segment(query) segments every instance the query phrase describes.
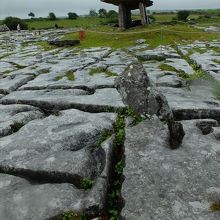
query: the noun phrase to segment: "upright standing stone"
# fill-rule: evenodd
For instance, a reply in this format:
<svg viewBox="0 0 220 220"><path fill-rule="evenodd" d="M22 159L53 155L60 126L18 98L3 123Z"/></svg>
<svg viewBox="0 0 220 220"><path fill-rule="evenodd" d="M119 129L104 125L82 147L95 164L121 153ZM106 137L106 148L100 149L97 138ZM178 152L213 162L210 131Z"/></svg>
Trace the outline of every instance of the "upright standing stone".
<svg viewBox="0 0 220 220"><path fill-rule="evenodd" d="M146 7L152 6L153 5L153 1L149 0L101 0L101 1L112 4L118 6L119 6L119 27L123 29L125 29L131 27L132 22L131 17L131 10L140 9L141 18L142 24L143 25L149 24L149 20L146 13Z"/></svg>
<svg viewBox="0 0 220 220"><path fill-rule="evenodd" d="M125 29L131 26L131 11L125 4L121 3L119 5L119 27L123 29Z"/></svg>
<svg viewBox="0 0 220 220"><path fill-rule="evenodd" d="M141 17L141 21L142 25L146 25L148 22L147 21L146 6L144 3L140 2L139 5L140 13Z"/></svg>

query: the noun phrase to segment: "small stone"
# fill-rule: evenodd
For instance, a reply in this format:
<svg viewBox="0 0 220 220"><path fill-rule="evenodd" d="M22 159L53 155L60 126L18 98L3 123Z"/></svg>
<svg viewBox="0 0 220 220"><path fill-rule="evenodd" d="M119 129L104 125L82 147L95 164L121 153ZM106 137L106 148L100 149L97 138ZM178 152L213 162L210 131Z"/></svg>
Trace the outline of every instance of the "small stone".
<svg viewBox="0 0 220 220"><path fill-rule="evenodd" d="M182 143L183 137L184 139L185 133L183 127L183 125L179 122L168 122L168 126L170 134L169 141L171 149L175 149L179 148Z"/></svg>

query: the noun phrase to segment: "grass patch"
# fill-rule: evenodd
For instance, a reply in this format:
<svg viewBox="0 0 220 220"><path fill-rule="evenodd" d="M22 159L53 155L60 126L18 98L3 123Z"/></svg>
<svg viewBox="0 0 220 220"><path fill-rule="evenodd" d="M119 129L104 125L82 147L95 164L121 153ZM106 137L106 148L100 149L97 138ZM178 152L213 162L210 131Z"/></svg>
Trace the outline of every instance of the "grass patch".
<svg viewBox="0 0 220 220"><path fill-rule="evenodd" d="M82 180L81 178L80 185L82 188L82 189L87 190L92 188L94 184L94 181L84 178Z"/></svg>
<svg viewBox="0 0 220 220"><path fill-rule="evenodd" d="M8 74L12 72L14 70L7 70L2 73L4 74Z"/></svg>
<svg viewBox="0 0 220 220"><path fill-rule="evenodd" d="M56 23L59 26L57 27L70 28L75 28L79 27L84 28L96 27L101 25L102 23L106 21L106 19L95 17L79 17L79 18L75 20L65 19L58 19L54 21L48 20L49 19L37 20L33 20L35 19L30 20L27 22L29 27L29 29L45 29L54 28Z"/></svg>
<svg viewBox="0 0 220 220"><path fill-rule="evenodd" d="M215 63L220 65L220 60L213 60L214 63L215 61Z"/></svg>
<svg viewBox="0 0 220 220"><path fill-rule="evenodd" d="M67 212L63 213L62 218L61 216L60 220L86 220L87 218L83 215L79 213L77 213L73 211L65 211Z"/></svg>
<svg viewBox="0 0 220 220"><path fill-rule="evenodd" d="M123 170L125 166L124 160L120 160L115 166L115 172L120 175L121 174L123 174Z"/></svg>
<svg viewBox="0 0 220 220"><path fill-rule="evenodd" d="M46 74L50 72L51 71L47 68L43 69L41 69L37 72L40 74Z"/></svg>
<svg viewBox="0 0 220 220"><path fill-rule="evenodd" d="M193 50L201 54L204 54L207 50L208 49L203 49L196 47L194 48L193 49Z"/></svg>
<svg viewBox="0 0 220 220"><path fill-rule="evenodd" d="M61 112L58 110L53 110L51 113L51 115L57 116L57 117L61 115Z"/></svg>
<svg viewBox="0 0 220 220"><path fill-rule="evenodd" d="M211 50L212 50L218 54L220 54L220 48L218 47L207 47Z"/></svg>
<svg viewBox="0 0 220 220"><path fill-rule="evenodd" d="M59 75L55 77L55 81L58 81L62 79L64 77Z"/></svg>
<svg viewBox="0 0 220 220"><path fill-rule="evenodd" d="M67 71L66 74L67 79L71 81L74 81L75 79L75 77L74 72L70 71Z"/></svg>
<svg viewBox="0 0 220 220"><path fill-rule="evenodd" d="M92 76L96 74L103 73L106 71L106 68L102 67L97 67L99 68L94 68L90 69L89 74L90 75Z"/></svg>
<svg viewBox="0 0 220 220"><path fill-rule="evenodd" d="M119 76L118 75L118 74L108 70L106 70L105 73L107 77Z"/></svg>
<svg viewBox="0 0 220 220"><path fill-rule="evenodd" d="M101 136L98 140L94 146L94 148L100 148L102 143L108 139L113 133L113 131L106 130L102 132Z"/></svg>
<svg viewBox="0 0 220 220"><path fill-rule="evenodd" d="M90 30L86 30L86 36L85 38L78 47L80 48L97 47L104 47L108 46L116 49L119 48L126 48L134 46L136 40L141 39L145 39L147 44L152 48L154 48L160 45L168 45L176 43L181 43L182 45L184 39L184 44L190 43L196 40L203 41L209 41L220 38L220 33L208 33L190 26L187 24L179 24L171 26L167 26L163 25L153 24L146 27L136 27L125 31L121 31L121 30L117 28L113 28L106 26L97 26L96 29L91 32ZM63 39L68 40L79 39L78 33L71 33L65 35ZM106 33L97 33L99 32L108 32ZM138 32L134 34L130 32ZM193 32L200 32L198 33L191 33ZM160 30L162 27L162 31Z"/></svg>
<svg viewBox="0 0 220 220"><path fill-rule="evenodd" d="M117 73L115 73L106 69L107 68L100 67L96 68L90 69L89 74L90 75L92 76L96 74L104 73L106 76L107 77L118 76Z"/></svg>
<svg viewBox="0 0 220 220"><path fill-rule="evenodd" d="M216 211L220 212L220 201L216 202L215 202L211 204L210 209L212 211L216 212Z"/></svg>
<svg viewBox="0 0 220 220"><path fill-rule="evenodd" d="M176 70L177 69L167 64L162 64L158 67L163 71L166 71L179 72Z"/></svg>

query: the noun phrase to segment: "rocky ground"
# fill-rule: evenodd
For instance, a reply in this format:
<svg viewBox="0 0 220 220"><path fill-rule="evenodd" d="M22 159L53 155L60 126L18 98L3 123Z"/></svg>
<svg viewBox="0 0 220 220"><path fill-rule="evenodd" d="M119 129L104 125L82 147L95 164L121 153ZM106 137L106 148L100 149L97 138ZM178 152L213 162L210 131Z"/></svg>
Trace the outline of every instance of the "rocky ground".
<svg viewBox="0 0 220 220"><path fill-rule="evenodd" d="M220 42L216 41L158 47L152 50L143 42L125 50L113 50L109 48L95 48L81 49L58 48L46 51L34 41L46 40L64 34L46 31L39 36L33 36L25 32L14 34L13 39L6 34L0 34L0 190L0 219L9 220L33 220L60 219L63 213L69 210L86 215L88 219L107 219L106 213L109 213L112 219L123 218L131 220L157 220L161 219L170 220L216 220L220 218L220 212L215 210L220 204L220 158ZM169 125L177 122L183 129L183 138L175 150L171 149L170 140L173 133ZM119 201L120 193L125 207L120 211ZM134 114L133 110L141 115L137 118ZM178 135L179 129L174 134L174 140Z"/></svg>

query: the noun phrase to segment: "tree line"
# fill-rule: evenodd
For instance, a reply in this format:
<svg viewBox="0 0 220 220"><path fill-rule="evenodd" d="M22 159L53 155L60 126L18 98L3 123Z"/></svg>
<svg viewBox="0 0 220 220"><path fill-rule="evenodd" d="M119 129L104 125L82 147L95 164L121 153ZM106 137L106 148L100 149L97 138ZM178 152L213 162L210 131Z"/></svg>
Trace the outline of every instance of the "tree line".
<svg viewBox="0 0 220 220"><path fill-rule="evenodd" d="M118 15L118 13L117 12L113 10L107 11L106 9L102 8L98 10L98 12L94 9L90 9L89 14L87 16L93 17L108 18L114 17ZM68 12L67 17L68 19L72 19L73 20L78 18L80 16L77 13L73 12ZM55 13L53 12L49 12L49 14L47 18L50 20L57 20L57 17ZM32 12L31 11L28 15L31 19L35 19L35 14Z"/></svg>

